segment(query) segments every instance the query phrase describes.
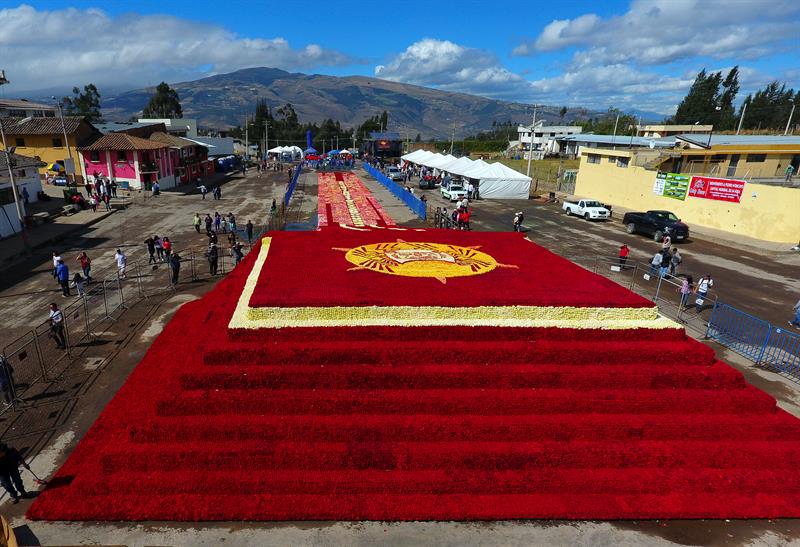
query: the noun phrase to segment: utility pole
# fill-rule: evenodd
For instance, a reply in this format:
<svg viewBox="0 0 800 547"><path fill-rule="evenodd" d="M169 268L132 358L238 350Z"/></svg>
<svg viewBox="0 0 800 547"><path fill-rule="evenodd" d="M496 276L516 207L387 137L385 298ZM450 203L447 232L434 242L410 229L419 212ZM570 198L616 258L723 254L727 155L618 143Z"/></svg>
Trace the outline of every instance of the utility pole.
<svg viewBox="0 0 800 547"><path fill-rule="evenodd" d="M616 117L613 133L612 140L612 149L615 149L615 139L617 131L618 124L620 116L619 112Z"/></svg>
<svg viewBox="0 0 800 547"><path fill-rule="evenodd" d="M535 129L536 117L536 110L538 106L534 105L533 117L530 135L530 141L528 154L527 171L526 175L530 178L531 166L531 162L533 151L533 141Z"/></svg>
<svg viewBox="0 0 800 547"><path fill-rule="evenodd" d="M450 154L452 155L454 147L455 126L456 124L455 119L453 122L453 127L451 135L451 141Z"/></svg>
<svg viewBox="0 0 800 547"><path fill-rule="evenodd" d="M629 147L631 149L632 149L632 145L635 131L636 131L636 127L641 124L641 118L639 118L639 122L638 124L633 126L631 132Z"/></svg>
<svg viewBox="0 0 800 547"><path fill-rule="evenodd" d="M0 140L2 141L3 151L6 156L7 167L18 219L20 223L20 231L26 252L30 250L27 234L25 227L25 216L16 186L16 182L12 165L12 159L11 154L8 150L6 143L3 125L1 116L0 119Z"/></svg>
<svg viewBox="0 0 800 547"><path fill-rule="evenodd" d="M72 154L67 135L63 114L61 102L57 100L57 104L64 138L64 144L67 149L69 161L69 167L72 172L72 179L73 185L77 186L75 175L75 163ZM54 95L51 99L57 99Z"/></svg>
<svg viewBox="0 0 800 547"><path fill-rule="evenodd" d="M246 116L245 123L245 161L249 160L249 144L248 140L249 136L248 132L249 126L249 116Z"/></svg>
<svg viewBox="0 0 800 547"><path fill-rule="evenodd" d="M262 159L266 159L267 157L269 148L268 147L268 129L269 125L268 121L264 121L265 129L264 149L264 153Z"/></svg>
<svg viewBox="0 0 800 547"><path fill-rule="evenodd" d="M742 111L737 129L736 134L739 135L743 122L747 106L747 103L743 103Z"/></svg>
<svg viewBox="0 0 800 547"><path fill-rule="evenodd" d="M785 130L784 135L787 135L789 130L795 109L796 105L794 104L793 104Z"/></svg>

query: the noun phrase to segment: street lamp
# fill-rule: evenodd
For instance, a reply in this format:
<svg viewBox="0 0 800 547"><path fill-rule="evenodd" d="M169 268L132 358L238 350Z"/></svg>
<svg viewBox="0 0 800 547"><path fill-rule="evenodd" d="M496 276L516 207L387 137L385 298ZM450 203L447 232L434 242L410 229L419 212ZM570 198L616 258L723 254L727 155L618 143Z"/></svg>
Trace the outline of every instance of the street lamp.
<svg viewBox="0 0 800 547"><path fill-rule="evenodd" d="M72 172L72 181L74 186L77 186L75 175L75 165L68 139L64 120L61 101L57 101L56 97L52 95L52 100L56 101L56 104L58 108L64 139L64 144L67 149L69 160L69 162L66 168L67 173Z"/></svg>

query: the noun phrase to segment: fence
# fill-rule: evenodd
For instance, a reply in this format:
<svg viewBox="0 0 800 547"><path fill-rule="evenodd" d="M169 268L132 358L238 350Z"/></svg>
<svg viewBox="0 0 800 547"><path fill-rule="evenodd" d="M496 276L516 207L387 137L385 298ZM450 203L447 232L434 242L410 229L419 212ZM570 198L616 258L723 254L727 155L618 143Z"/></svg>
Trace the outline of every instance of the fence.
<svg viewBox="0 0 800 547"><path fill-rule="evenodd" d="M119 320L127 309L137 303L161 296L166 297L174 293L183 285L220 277L231 271L238 262L236 257L222 251L222 247L215 263L206 256L205 250L189 248L181 251L177 265L156 259L149 261L129 261L123 278L114 267L99 274L93 282L84 286L85 292L61 309L63 318L63 332L67 348L61 349L57 343L49 320L43 322L4 346L0 355L0 387L8 404L0 413L18 408L23 402L22 397L38 382L54 380L66 369L77 352L91 344L106 325ZM241 244L244 255L252 249L251 242ZM260 233L252 240L258 241Z"/></svg>
<svg viewBox="0 0 800 547"><path fill-rule="evenodd" d="M292 178L287 188L284 198L283 203L284 207L288 207L288 205L295 190L299 176L302 170L302 165L297 165L293 173Z"/></svg>
<svg viewBox="0 0 800 547"><path fill-rule="evenodd" d="M581 265L605 276L637 293L652 299L658 306L661 313L678 321L707 338L715 341L750 360L757 365L800 381L800 335L738 309L718 299L717 295L710 292L701 302L695 294L684 295L681 291L683 281L671 276L661 277L647 265L629 262L621 263L619 258L596 257L587 261L575 260ZM710 316L706 322L703 314L710 309Z"/></svg>
<svg viewBox="0 0 800 547"><path fill-rule="evenodd" d="M399 199L421 219L426 221L427 217L427 207L425 202L421 200L387 177L377 169L365 163L363 166L367 173L388 189L393 195Z"/></svg>

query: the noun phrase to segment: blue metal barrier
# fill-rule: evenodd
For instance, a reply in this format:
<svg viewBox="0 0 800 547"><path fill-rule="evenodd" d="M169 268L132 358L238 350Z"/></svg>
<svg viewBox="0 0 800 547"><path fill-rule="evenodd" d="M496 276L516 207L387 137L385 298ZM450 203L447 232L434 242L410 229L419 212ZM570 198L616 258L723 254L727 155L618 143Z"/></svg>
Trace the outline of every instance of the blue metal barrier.
<svg viewBox="0 0 800 547"><path fill-rule="evenodd" d="M706 336L717 341L761 366L800 379L800 335L784 328L775 326L764 320L753 316L722 302L716 302L707 328Z"/></svg>
<svg viewBox="0 0 800 547"><path fill-rule="evenodd" d="M284 198L284 207L288 207L288 205L297 184L298 179L302 169L300 165L298 165L287 188Z"/></svg>
<svg viewBox="0 0 800 547"><path fill-rule="evenodd" d="M427 210L426 203L421 200L387 177L377 169L365 163L363 167L369 174L385 187L396 197L402 201L414 213L423 220L426 220L427 214Z"/></svg>

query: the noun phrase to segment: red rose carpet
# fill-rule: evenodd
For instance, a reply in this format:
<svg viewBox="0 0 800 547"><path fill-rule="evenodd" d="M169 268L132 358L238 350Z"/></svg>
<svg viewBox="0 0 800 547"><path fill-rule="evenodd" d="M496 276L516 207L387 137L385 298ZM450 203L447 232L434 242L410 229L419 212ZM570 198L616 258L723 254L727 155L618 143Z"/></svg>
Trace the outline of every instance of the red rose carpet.
<svg viewBox="0 0 800 547"><path fill-rule="evenodd" d="M775 399L745 383L744 377L655 311L653 304L558 257L515 234L480 234L455 231L327 228L315 233L274 233L208 295L179 309L126 383L31 508L29 518L65 520L395 520L731 518L800 517L800 421L776 407Z"/></svg>

